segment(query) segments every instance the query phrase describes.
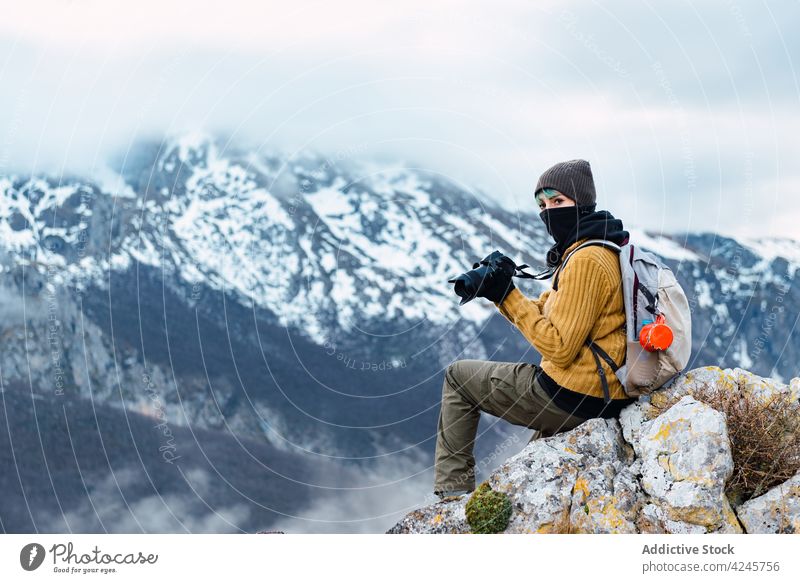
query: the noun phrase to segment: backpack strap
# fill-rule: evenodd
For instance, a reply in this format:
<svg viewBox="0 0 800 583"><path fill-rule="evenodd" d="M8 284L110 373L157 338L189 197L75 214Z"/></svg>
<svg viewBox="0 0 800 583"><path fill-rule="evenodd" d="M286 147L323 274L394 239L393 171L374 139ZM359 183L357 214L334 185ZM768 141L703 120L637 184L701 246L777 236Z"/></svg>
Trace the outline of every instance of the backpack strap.
<svg viewBox="0 0 800 583"><path fill-rule="evenodd" d="M644 307L648 311L653 314L657 314L657 298L645 285L640 282L637 276L636 281L636 285L638 289L648 300L648 305Z"/></svg>
<svg viewBox="0 0 800 583"><path fill-rule="evenodd" d="M603 388L604 398L605 403L607 404L611 401L606 374L601 365L600 358L606 361L606 362L615 373L621 367L598 345L588 338L585 343L590 349L594 357Z"/></svg>
<svg viewBox="0 0 800 583"><path fill-rule="evenodd" d="M612 241L601 239L589 239L571 251L566 255L555 273L555 277L553 285L553 290L557 290L558 279L566 264L571 255L584 247L594 245L610 248L618 252L621 252L621 247Z"/></svg>

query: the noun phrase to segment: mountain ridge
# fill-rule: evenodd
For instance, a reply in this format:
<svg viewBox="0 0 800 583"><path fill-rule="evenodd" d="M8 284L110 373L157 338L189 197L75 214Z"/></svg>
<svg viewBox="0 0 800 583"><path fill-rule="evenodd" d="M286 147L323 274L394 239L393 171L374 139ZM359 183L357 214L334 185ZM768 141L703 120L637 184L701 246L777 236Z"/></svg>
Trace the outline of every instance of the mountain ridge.
<svg viewBox="0 0 800 583"><path fill-rule="evenodd" d="M239 434L297 455L357 461L432 449L444 367L457 358L538 362L537 351L488 304L477 300L460 308L448 280L496 248L537 270L552 243L538 215L507 211L435 173L357 159L332 160L308 151L295 160L245 148L220 148L212 138L193 136L140 144L94 179L0 176L0 303L4 349L0 364L4 383L52 399L57 383L67 395L141 413L152 413L152 399L143 379L149 378L171 424ZM797 377L800 349L792 338L800 303L794 283L800 263L800 244L784 238L730 238L711 233L659 234L628 226L633 242L663 258L684 287L693 312L693 351L689 366L738 366L778 380ZM512 429L492 425L477 450L501 442ZM517 286L528 296L539 295L550 283L521 280Z"/></svg>

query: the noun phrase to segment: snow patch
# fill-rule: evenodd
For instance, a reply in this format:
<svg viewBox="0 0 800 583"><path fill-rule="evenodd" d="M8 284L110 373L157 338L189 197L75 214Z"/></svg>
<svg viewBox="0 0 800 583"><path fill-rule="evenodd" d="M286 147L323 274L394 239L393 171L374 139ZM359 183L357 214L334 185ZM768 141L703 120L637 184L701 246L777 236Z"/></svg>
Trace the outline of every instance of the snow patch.
<svg viewBox="0 0 800 583"><path fill-rule="evenodd" d="M630 242L637 245L662 257L682 261L701 261L700 257L690 250L683 247L671 239L658 235L651 235L643 230L635 228L627 228L630 234Z"/></svg>

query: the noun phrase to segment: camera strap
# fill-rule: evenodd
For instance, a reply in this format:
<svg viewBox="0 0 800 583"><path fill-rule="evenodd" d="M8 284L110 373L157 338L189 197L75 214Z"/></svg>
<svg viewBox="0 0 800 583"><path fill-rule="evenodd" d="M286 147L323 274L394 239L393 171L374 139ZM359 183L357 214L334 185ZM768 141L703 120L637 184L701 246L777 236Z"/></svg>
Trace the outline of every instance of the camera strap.
<svg viewBox="0 0 800 583"><path fill-rule="evenodd" d="M554 267L549 268L539 273L535 274L531 274L522 270L530 268L530 266L526 264L522 265L516 267L517 274L516 272L513 276L516 277L526 279L548 279L553 276L556 268Z"/></svg>

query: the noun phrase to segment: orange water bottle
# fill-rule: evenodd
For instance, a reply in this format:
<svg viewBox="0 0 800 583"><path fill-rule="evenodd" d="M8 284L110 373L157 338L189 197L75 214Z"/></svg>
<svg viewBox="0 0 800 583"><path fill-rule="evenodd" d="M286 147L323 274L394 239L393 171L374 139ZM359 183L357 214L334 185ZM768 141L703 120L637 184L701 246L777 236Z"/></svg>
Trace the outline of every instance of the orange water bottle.
<svg viewBox="0 0 800 583"><path fill-rule="evenodd" d="M663 314L657 314L655 322L648 320L644 320L644 325L640 332L639 339L640 343L646 351L653 352L660 350L666 350L671 344L673 340L673 332L669 326L665 323L665 318Z"/></svg>

